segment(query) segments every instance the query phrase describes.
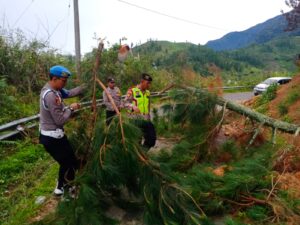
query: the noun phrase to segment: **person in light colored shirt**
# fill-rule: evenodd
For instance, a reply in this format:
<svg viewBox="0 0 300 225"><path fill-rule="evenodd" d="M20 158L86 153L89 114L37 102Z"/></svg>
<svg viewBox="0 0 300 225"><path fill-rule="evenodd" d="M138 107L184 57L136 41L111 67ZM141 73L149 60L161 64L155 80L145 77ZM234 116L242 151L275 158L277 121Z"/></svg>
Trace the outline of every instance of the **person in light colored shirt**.
<svg viewBox="0 0 300 225"><path fill-rule="evenodd" d="M115 80L111 77L109 77L107 81L107 90L113 99L118 109L120 110L122 106L121 96L121 92L119 88L115 86ZM110 124L113 118L116 114L116 112L108 98L108 97L105 91L103 91L103 103L105 104L106 108L106 122L107 126Z"/></svg>
<svg viewBox="0 0 300 225"><path fill-rule="evenodd" d="M68 79L71 75L70 71L67 68L57 65L50 68L50 78L46 85L42 88L40 96L40 135L39 139L41 144L45 147L45 150L60 164L57 185L54 191L55 195L59 196L64 194L64 190L71 189L71 185L69 183L75 179L75 172L79 166L79 162L64 132L64 125L70 118L74 111L80 108L80 103L73 103L68 106L64 104L63 99L76 96L83 92L83 86L82 86L69 90L64 89Z"/></svg>

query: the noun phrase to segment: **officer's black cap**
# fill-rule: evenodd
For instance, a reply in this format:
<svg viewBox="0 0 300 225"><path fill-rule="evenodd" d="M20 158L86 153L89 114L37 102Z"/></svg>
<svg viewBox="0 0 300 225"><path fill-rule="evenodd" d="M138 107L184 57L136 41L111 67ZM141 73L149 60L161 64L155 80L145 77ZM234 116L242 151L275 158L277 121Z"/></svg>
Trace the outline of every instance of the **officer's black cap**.
<svg viewBox="0 0 300 225"><path fill-rule="evenodd" d="M115 83L115 80L111 77L109 77L107 81L110 83L111 81L111 83Z"/></svg>
<svg viewBox="0 0 300 225"><path fill-rule="evenodd" d="M148 74L144 73L142 75L142 79L148 81L152 81L152 77Z"/></svg>

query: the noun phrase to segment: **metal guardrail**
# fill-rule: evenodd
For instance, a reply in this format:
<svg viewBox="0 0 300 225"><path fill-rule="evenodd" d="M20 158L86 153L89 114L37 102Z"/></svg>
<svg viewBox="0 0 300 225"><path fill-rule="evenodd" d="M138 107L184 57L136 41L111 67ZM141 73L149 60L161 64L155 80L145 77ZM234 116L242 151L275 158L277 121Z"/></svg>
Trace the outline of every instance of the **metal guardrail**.
<svg viewBox="0 0 300 225"><path fill-rule="evenodd" d="M39 114L38 114L36 115L35 115L28 117L13 121L6 124L0 126L0 132L7 131L5 130L10 130L14 128L16 128L21 124L36 120L37 119L39 118Z"/></svg>
<svg viewBox="0 0 300 225"><path fill-rule="evenodd" d="M35 122L39 119L40 115L38 114L32 116L16 120L0 126L0 133L7 131L7 133L1 134L0 135L0 141L13 137L27 130L38 126L40 124L37 122ZM75 111L75 113L91 107L92 102L90 101L86 101L88 102L82 102L81 105L83 107ZM102 101L104 100L100 99L96 101L99 107L103 105Z"/></svg>
<svg viewBox="0 0 300 225"><path fill-rule="evenodd" d="M36 122L39 118L39 114L37 114L32 116L16 120L0 126L0 141L13 137L21 133L25 130L33 128L38 126L38 122ZM226 90L243 89L252 87L254 86L236 86L232 87L228 86L229 87L216 87L211 89L222 89ZM81 103L82 108L79 109L74 112L78 112L80 111L91 107L92 101L87 101ZM150 97L159 97L167 95L165 94L167 93L160 94L160 92L152 92ZM98 98L97 102L97 106L99 106L99 107L103 105L103 100ZM126 96L122 96L123 99ZM7 131L7 133L4 132Z"/></svg>
<svg viewBox="0 0 300 225"><path fill-rule="evenodd" d="M11 131L9 133L1 135L0 137L0 141L7 139L8 139L21 133L25 131L24 130L30 129L38 126L38 124L36 121L34 124L26 125L25 127L21 127L21 125L18 125L20 126L15 129L17 130Z"/></svg>
<svg viewBox="0 0 300 225"><path fill-rule="evenodd" d="M231 90L246 89L248 88L250 89L251 87L251 89L255 87L252 85L250 86L230 86L218 87L214 87L210 89L216 89ZM209 88L204 88L204 90L208 89Z"/></svg>
<svg viewBox="0 0 300 225"><path fill-rule="evenodd" d="M37 122L35 122L39 119L40 115L38 114L32 116L16 120L0 126L0 133L2 133L6 131L8 131L7 133L1 134L0 135L0 141L5 140L20 134L26 130L33 128L38 126L40 124ZM92 103L92 101L88 101L80 103L82 107L74 112L77 113L83 110L91 107ZM99 100L96 100L98 108L99 106L100 108L103 104L103 99L98 99ZM150 94L153 97L157 97L161 96L158 92L154 92ZM122 96L123 99L126 96ZM30 124L27 123L32 123Z"/></svg>

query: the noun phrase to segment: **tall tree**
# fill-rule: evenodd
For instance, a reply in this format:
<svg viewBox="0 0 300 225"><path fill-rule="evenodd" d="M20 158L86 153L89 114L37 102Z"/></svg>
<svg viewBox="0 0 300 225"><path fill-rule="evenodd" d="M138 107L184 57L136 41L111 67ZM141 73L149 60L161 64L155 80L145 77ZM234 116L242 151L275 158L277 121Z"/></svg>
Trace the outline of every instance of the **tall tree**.
<svg viewBox="0 0 300 225"><path fill-rule="evenodd" d="M285 0L286 5L293 9L289 12L284 14L285 18L286 17L288 25L287 23L287 26L286 31L292 31L299 27L300 25L300 0Z"/></svg>

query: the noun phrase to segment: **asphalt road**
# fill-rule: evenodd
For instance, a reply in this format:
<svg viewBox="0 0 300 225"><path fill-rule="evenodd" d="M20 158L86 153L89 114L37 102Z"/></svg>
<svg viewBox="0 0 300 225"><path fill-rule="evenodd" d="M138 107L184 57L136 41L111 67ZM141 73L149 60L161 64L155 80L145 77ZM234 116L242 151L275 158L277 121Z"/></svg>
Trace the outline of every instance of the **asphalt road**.
<svg viewBox="0 0 300 225"><path fill-rule="evenodd" d="M228 100L234 101L237 102L242 102L250 99L254 96L253 92L241 92L237 93L225 93L223 97Z"/></svg>

